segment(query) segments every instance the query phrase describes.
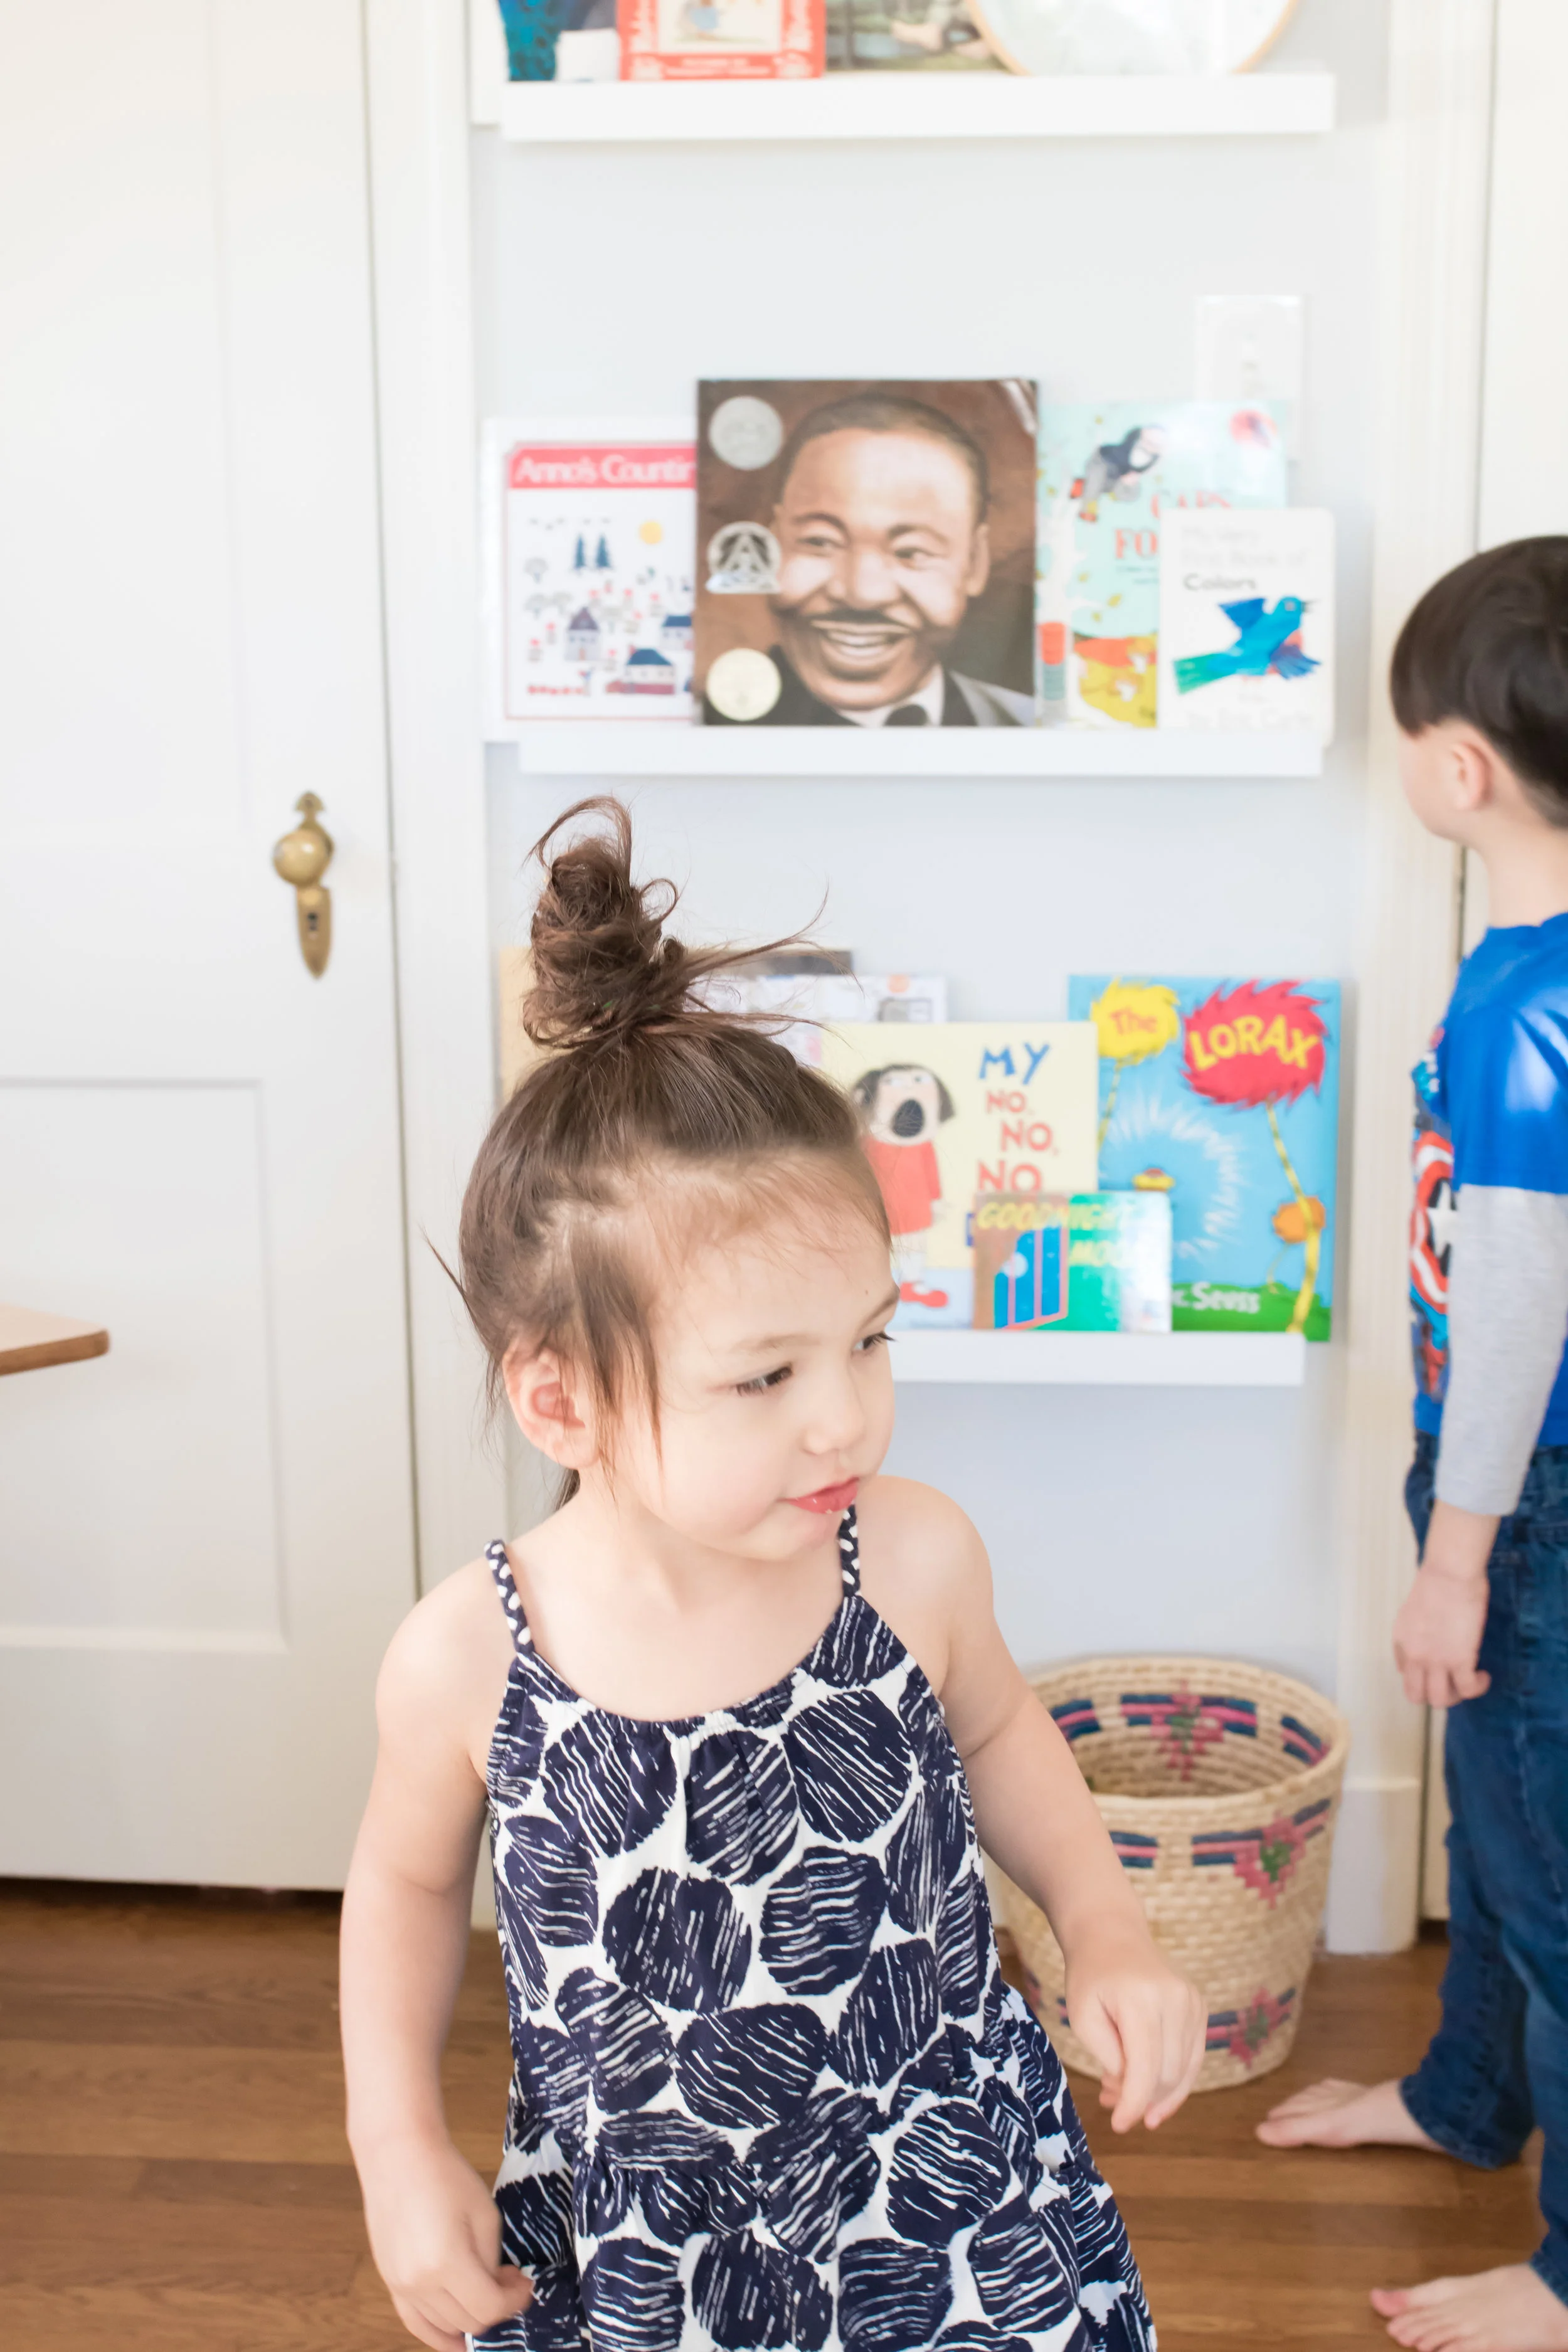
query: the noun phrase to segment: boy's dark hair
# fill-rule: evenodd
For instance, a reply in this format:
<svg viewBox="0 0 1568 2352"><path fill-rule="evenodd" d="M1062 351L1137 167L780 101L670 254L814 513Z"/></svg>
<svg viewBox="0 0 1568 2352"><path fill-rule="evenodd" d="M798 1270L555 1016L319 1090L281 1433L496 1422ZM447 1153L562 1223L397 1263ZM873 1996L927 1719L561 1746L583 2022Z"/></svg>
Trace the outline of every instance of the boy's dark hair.
<svg viewBox="0 0 1568 2352"><path fill-rule="evenodd" d="M491 1402L499 1402L509 1351L552 1349L578 1371L612 1423L631 1390L658 1419L658 1402L651 1317L671 1248L722 1240L759 1212L798 1209L811 1226L836 1205L863 1217L885 1242L888 1221L848 1097L765 1032L765 1024L726 1014L703 1000L703 984L756 950L689 949L663 931L678 894L668 881L634 882L630 818L616 800L595 797L564 812L532 850L546 871L531 927L532 984L521 1011L525 1032L544 1052L493 1120L468 1181L459 1223L459 1290L489 1358ZM551 846L562 829L586 816L601 827L561 849Z"/></svg>
<svg viewBox="0 0 1568 2352"><path fill-rule="evenodd" d="M1519 541L1475 556L1445 575L1422 596L1404 625L1394 652L1391 672L1392 702L1400 729L1412 737L1447 719L1459 719L1481 732L1519 778L1535 806L1552 824L1568 826L1568 537L1545 536Z"/></svg>

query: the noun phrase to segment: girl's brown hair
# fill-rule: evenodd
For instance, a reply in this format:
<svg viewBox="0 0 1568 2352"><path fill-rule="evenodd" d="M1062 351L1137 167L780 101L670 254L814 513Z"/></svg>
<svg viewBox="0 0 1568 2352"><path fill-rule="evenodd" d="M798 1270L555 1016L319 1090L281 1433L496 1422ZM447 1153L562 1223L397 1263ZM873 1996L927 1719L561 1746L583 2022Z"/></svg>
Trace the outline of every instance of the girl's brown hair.
<svg viewBox="0 0 1568 2352"><path fill-rule="evenodd" d="M545 1052L494 1119L467 1184L459 1227L459 1289L489 1359L491 1403L503 1392L505 1359L514 1348L558 1353L586 1382L603 1415L612 1421L634 1388L657 1421L658 1402L651 1320L657 1276L669 1251L740 1228L752 1215L829 1192L887 1239L887 1220L848 1098L758 1025L704 1002L703 985L754 951L689 949L663 930L679 895L670 881L634 882L630 816L617 800L586 799L559 816L531 852L545 868L531 929L532 983L521 1010L525 1032ZM563 829L586 817L598 828L552 851Z"/></svg>

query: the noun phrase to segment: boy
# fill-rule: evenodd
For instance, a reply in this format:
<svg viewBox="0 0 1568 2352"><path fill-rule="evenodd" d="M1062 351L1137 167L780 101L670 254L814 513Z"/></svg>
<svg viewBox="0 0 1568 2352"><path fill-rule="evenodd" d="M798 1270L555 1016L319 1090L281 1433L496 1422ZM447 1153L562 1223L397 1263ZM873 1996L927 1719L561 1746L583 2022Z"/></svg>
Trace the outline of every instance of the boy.
<svg viewBox="0 0 1568 2352"><path fill-rule="evenodd" d="M1531 2263L1372 2296L1394 2339L1420 2352L1568 2352L1568 538L1535 538L1476 557L1441 580L1417 604L1399 638L1391 673L1404 789L1428 831L1477 852L1487 868L1491 928L1460 971L1444 1024L1417 1071L1416 1198L1411 1255L1417 1377L1416 1454L1405 1491L1422 1563L1394 1625L1395 1657L1412 1703L1447 1706L1451 1944L1439 2030L1417 2072L1398 2084L1321 2083L1275 2108L1258 2136L1273 2147L1394 2144L1433 2149L1489 2169L1516 2159L1534 2123L1546 2138L1540 2195L1547 2232Z"/></svg>

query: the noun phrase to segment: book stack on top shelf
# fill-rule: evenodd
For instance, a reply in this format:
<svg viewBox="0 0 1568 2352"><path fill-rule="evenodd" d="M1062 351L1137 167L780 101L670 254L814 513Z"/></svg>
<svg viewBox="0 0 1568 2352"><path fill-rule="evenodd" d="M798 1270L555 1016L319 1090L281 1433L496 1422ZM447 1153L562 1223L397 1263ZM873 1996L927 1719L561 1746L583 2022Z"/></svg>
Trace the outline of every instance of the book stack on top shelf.
<svg viewBox="0 0 1568 2352"><path fill-rule="evenodd" d="M541 142L1137 136L1313 135L1334 126L1334 77L1321 70L1256 70L1290 13L1294 0L1238 0L1218 12L1205 0L1157 0L1131 30L1126 11L1090 4L1070 12L1013 0L470 0L472 118L514 140Z"/></svg>

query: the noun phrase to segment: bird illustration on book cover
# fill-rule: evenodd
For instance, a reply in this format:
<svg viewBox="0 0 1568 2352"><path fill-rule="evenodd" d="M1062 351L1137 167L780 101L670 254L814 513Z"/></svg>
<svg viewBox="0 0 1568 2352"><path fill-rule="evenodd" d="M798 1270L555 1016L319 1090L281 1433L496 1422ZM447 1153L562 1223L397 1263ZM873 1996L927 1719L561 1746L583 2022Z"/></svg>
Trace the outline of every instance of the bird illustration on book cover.
<svg viewBox="0 0 1568 2352"><path fill-rule="evenodd" d="M1173 668L1179 693L1184 695L1234 676L1261 677L1270 674L1288 680L1307 677L1322 665L1303 652L1300 624L1309 606L1306 598L1286 594L1270 604L1263 596L1220 604L1217 609L1234 634L1234 642L1216 651L1176 659Z"/></svg>
<svg viewBox="0 0 1568 2352"><path fill-rule="evenodd" d="M1316 1341L1330 1337L1337 1134L1339 992L1337 983L1288 981L1079 976L1069 982L1069 1014L1094 1023L1100 1052L1100 1180L1102 1189L1166 1192L1173 1212L1173 1328L1299 1332Z"/></svg>

